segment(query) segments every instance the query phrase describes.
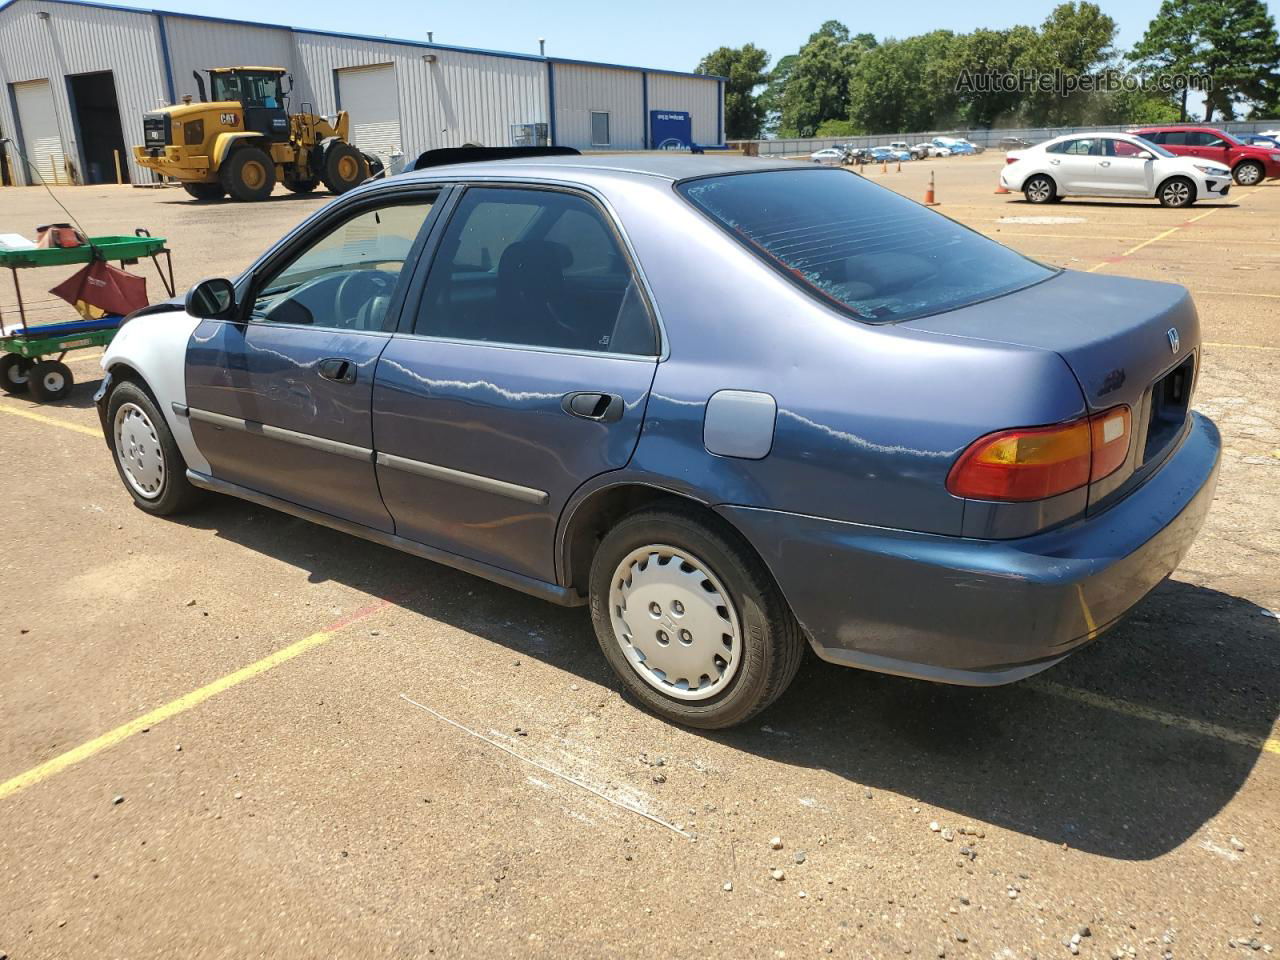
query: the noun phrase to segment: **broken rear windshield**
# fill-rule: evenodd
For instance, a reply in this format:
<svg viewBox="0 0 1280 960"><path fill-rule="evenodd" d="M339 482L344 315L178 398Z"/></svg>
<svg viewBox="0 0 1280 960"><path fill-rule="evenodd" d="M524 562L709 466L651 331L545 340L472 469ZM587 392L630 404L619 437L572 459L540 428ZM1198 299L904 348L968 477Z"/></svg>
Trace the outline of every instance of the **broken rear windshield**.
<svg viewBox="0 0 1280 960"><path fill-rule="evenodd" d="M889 323L941 312L1013 292L1050 277L1056 272L889 190L874 185L859 175L834 169L799 169L721 176L686 181L678 187L685 197L768 261L814 293L868 323Z"/></svg>

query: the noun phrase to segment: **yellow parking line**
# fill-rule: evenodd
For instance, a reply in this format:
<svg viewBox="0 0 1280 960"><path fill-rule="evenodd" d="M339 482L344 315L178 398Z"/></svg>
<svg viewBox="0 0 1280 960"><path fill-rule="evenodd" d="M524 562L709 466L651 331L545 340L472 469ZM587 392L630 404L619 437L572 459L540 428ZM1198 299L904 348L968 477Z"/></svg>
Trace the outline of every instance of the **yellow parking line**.
<svg viewBox="0 0 1280 960"><path fill-rule="evenodd" d="M174 716L192 709L212 697L330 641L341 629L378 611L389 602L384 600L364 608L325 631L315 633L107 732L0 784L0 800L42 781L102 751L118 744L131 736Z"/></svg>
<svg viewBox="0 0 1280 960"><path fill-rule="evenodd" d="M1153 237L1137 244L1115 258L1102 261L1089 268L1084 272L1094 272L1120 259L1128 257L1149 245L1157 242L1170 236L1189 224L1197 222L1227 207L1216 206L1190 218L1186 221L1168 229ZM1250 193L1242 192L1237 194L1237 202L1247 199Z"/></svg>
<svg viewBox="0 0 1280 960"><path fill-rule="evenodd" d="M1272 346L1232 343L1226 342L1204 341L1202 345L1210 347L1266 351L1280 351L1280 347Z"/></svg>
<svg viewBox="0 0 1280 960"><path fill-rule="evenodd" d="M1280 755L1280 739L1259 736L1234 729L1146 706L1045 680L1037 679L1028 681L1028 685L1039 691L1101 709L1185 730L1263 752Z"/></svg>
<svg viewBox="0 0 1280 960"><path fill-rule="evenodd" d="M56 418L51 417L5 403L0 403L0 413L16 416L44 424L58 427L97 438L101 439L102 435L100 430Z"/></svg>

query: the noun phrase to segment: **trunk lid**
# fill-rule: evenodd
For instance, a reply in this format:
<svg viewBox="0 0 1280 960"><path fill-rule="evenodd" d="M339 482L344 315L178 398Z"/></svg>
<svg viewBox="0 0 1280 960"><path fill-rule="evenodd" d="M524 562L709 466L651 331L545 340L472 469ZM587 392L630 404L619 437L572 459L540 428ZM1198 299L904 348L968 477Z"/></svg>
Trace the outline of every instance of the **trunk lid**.
<svg viewBox="0 0 1280 960"><path fill-rule="evenodd" d="M943 313L904 322L903 326L940 335L1018 345L1052 351L1064 358L1080 384L1091 414L1125 403L1132 411L1132 431L1128 458L1122 468L1090 487L1089 511L1103 507L1137 485L1162 462L1186 430L1201 338L1198 314L1187 289L1175 284L1066 271L1038 284L992 300Z"/></svg>

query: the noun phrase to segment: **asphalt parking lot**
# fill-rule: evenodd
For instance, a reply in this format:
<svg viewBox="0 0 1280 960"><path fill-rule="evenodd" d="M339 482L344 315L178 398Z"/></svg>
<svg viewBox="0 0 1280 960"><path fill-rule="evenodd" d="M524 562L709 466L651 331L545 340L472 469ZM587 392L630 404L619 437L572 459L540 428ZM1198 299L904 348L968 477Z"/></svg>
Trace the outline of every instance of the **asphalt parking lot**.
<svg viewBox="0 0 1280 960"><path fill-rule="evenodd" d="M1072 201L1037 207L993 192L1002 154L864 169L867 177L919 200L933 173L941 212L1050 264L1185 283L1197 297L1206 343L1195 406L1218 421L1225 443L1220 487L1205 529L1178 571L1112 633L1046 675L991 691L949 688L846 670L808 659L787 695L757 721L727 734L679 730L620 698L582 610L562 610L466 575L240 502L218 499L176 522L150 518L132 507L109 460L91 403L98 370L89 356L71 364L80 383L61 405L0 397L6 519L0 547L0 952L15 960L54 957L788 956L1013 958L1261 956L1280 946L1280 191L1276 180L1185 211L1123 201ZM181 191L92 187L59 191L90 233L125 233L140 225L171 239L180 288L206 275L232 274L327 198L278 195L266 204L192 204ZM0 190L0 233L63 219L43 190ZM0 308L14 302L4 277Z"/></svg>

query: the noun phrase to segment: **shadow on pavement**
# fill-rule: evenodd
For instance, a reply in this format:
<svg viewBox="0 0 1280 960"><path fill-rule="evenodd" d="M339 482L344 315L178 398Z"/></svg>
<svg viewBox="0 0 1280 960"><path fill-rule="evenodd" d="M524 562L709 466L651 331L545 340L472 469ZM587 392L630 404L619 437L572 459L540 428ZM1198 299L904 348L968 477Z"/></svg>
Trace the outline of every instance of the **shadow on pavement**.
<svg viewBox="0 0 1280 960"><path fill-rule="evenodd" d="M853 783L890 791L952 811L957 815L1111 858L1139 860L1153 859L1183 844L1232 799L1258 761L1280 763L1280 757L1260 752L1280 710L1280 622L1239 597L1171 580L1157 588L1124 624L1040 677L1012 686L987 689L951 687L849 670L808 657L789 692L760 718L735 731L690 733L782 764L827 770ZM185 522L310 572L311 582L338 581L614 689L621 689L600 655L586 610L560 608L432 563L242 502L217 497ZM1153 710L1236 732L1247 744L1162 723ZM1079 690L1105 698L1112 708L1072 698Z"/></svg>

